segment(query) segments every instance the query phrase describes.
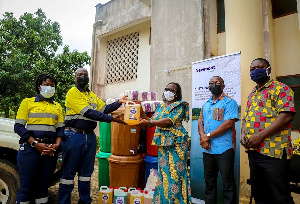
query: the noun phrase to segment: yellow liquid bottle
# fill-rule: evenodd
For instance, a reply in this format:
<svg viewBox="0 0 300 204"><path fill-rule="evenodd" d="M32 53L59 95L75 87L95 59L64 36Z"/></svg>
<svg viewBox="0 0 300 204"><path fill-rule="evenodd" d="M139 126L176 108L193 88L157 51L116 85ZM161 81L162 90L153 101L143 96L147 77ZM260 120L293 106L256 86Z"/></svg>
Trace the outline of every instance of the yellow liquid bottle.
<svg viewBox="0 0 300 204"><path fill-rule="evenodd" d="M141 192L137 190L133 190L131 193L130 200L130 204L144 204L144 196L142 192L141 194Z"/></svg>
<svg viewBox="0 0 300 204"><path fill-rule="evenodd" d="M127 102L125 106L124 121L129 125L137 125L139 123L140 119L140 104L137 104L133 102L130 102L134 104L130 104Z"/></svg>
<svg viewBox="0 0 300 204"><path fill-rule="evenodd" d="M112 194L113 189L111 188L106 187L108 186L102 186L100 187L99 196L99 204L112 204L113 198L113 192Z"/></svg>

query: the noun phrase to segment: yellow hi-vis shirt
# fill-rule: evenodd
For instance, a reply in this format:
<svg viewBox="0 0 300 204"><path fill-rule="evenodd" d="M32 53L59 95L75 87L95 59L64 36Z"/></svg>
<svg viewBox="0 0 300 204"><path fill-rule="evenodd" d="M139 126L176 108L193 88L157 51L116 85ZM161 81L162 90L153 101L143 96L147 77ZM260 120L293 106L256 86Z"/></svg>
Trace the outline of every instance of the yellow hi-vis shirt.
<svg viewBox="0 0 300 204"><path fill-rule="evenodd" d="M59 103L52 101L46 102L48 101L42 101L38 94L37 97L29 98L24 99L21 104L18 110L15 123L15 132L19 134L21 138L22 142L26 142L31 135L35 138L56 138L57 136L62 137L63 135L64 119L61 105ZM63 131L58 132L59 127Z"/></svg>
<svg viewBox="0 0 300 204"><path fill-rule="evenodd" d="M102 100L98 98L98 96L88 89L85 93L79 86L75 86L68 91L65 102L66 106L65 127L71 127L83 130L91 131L95 129L97 122L95 121L99 121L112 122L112 116L105 114L106 105Z"/></svg>

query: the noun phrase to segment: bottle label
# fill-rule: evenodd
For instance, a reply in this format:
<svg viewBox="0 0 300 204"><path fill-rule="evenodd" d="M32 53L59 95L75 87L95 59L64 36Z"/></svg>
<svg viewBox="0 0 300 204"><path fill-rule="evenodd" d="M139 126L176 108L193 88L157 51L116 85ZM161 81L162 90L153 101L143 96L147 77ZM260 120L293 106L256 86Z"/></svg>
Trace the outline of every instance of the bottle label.
<svg viewBox="0 0 300 204"><path fill-rule="evenodd" d="M141 204L141 199L139 198L134 198L134 199L133 203L136 204Z"/></svg>
<svg viewBox="0 0 300 204"><path fill-rule="evenodd" d="M109 198L109 195L104 193L102 195L102 201L106 203L106 202Z"/></svg>
<svg viewBox="0 0 300 204"><path fill-rule="evenodd" d="M124 197L117 197L116 199L116 203L119 204L124 204Z"/></svg>
<svg viewBox="0 0 300 204"><path fill-rule="evenodd" d="M135 116L137 112L137 111L136 107L130 107L130 112L129 119L136 120L138 119L135 117Z"/></svg>

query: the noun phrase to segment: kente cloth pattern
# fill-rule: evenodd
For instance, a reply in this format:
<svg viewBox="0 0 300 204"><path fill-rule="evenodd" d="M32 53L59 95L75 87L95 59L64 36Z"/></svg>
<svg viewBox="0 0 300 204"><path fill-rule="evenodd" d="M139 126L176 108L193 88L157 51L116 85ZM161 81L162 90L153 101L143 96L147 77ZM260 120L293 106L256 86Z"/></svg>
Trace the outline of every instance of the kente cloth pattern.
<svg viewBox="0 0 300 204"><path fill-rule="evenodd" d="M291 112L295 112L294 103L294 93L291 88L284 84L277 81L269 80L264 86L259 89L258 90L255 86L252 91L248 97L246 109L244 119L246 122L246 126L245 130L248 138L252 135L260 132L267 128L274 122L281 112L286 111ZM290 159L292 154L291 134L291 130L292 124L289 124L286 128L279 132L267 138L256 148L250 148L250 150L255 150L260 153L264 155L272 157L281 159L283 154L283 150L285 149L287 154L287 158Z"/></svg>

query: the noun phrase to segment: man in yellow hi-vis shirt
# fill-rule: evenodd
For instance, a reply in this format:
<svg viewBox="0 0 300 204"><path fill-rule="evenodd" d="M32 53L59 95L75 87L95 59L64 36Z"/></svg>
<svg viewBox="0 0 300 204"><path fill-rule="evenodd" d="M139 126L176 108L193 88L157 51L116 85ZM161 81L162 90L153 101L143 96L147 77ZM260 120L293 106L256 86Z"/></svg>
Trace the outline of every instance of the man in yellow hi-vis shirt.
<svg viewBox="0 0 300 204"><path fill-rule="evenodd" d="M112 121L124 124L127 124L117 116L110 116L109 113L119 108L121 104L127 101L126 95L114 103L107 105L92 92L87 88L89 80L88 72L85 68L80 68L75 73L74 79L76 83L76 86L70 89L67 94L65 104L66 102L65 132L66 140L62 142L63 167L62 172L58 196L60 204L66 204L70 203L70 199L71 193L74 187L74 178L77 171L78 173L78 187L80 199L78 203L91 203L92 201L90 194L90 182L94 167L94 163L96 152L97 141L93 130L96 128L97 123L96 121L110 122Z"/></svg>

